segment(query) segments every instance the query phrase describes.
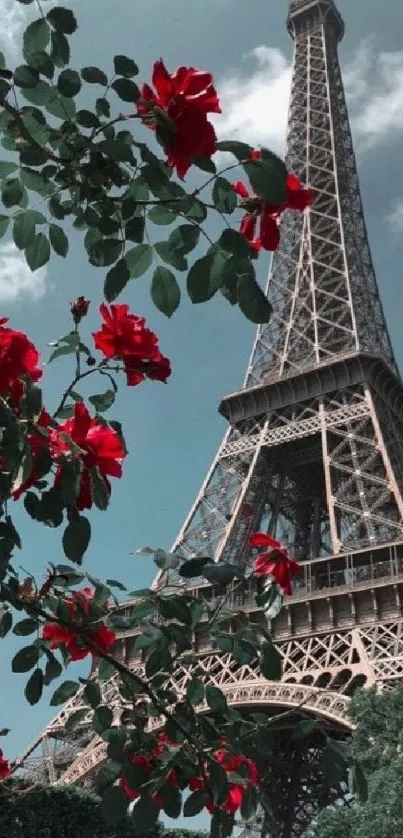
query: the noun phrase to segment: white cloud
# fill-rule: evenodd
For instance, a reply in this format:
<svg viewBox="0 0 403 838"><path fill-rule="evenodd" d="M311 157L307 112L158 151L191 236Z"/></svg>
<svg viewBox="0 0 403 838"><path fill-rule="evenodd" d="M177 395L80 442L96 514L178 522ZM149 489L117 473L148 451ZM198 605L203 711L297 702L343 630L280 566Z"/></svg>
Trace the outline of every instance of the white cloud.
<svg viewBox="0 0 403 838"><path fill-rule="evenodd" d="M0 42L5 51L15 53L17 46L16 46L18 37L27 24L27 7L23 5L15 0L0 0Z"/></svg>
<svg viewBox="0 0 403 838"><path fill-rule="evenodd" d="M265 145L280 153L284 150L291 77L291 63L281 51L262 44L249 54L242 57L242 64L221 80L218 85L223 114L215 119L215 126L220 139L241 139L253 145ZM403 129L403 51L377 53L374 37L360 43L352 59L343 66L342 71L354 137L359 149L363 151L394 136Z"/></svg>
<svg viewBox="0 0 403 838"><path fill-rule="evenodd" d="M45 293L47 289L46 285L47 271L45 266L32 273L26 262L24 255L19 251L13 242L8 242L0 247L0 303L14 303L23 301L28 299L35 301L39 300Z"/></svg>
<svg viewBox="0 0 403 838"><path fill-rule="evenodd" d="M398 199L395 203L393 211L387 216L386 221L390 227L391 231L399 235L403 233L403 199Z"/></svg>
<svg viewBox="0 0 403 838"><path fill-rule="evenodd" d="M242 140L256 146L265 145L280 153L284 151L285 137L291 80L291 65L280 50L262 44L243 57L243 67L232 72L218 84L221 105L223 113L215 119L215 126L219 138Z"/></svg>

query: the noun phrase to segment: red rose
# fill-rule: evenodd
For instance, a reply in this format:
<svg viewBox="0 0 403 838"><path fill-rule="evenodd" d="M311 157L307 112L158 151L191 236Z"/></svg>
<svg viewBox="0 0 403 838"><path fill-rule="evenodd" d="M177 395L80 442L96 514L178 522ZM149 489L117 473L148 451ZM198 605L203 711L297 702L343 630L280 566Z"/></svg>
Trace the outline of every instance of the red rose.
<svg viewBox="0 0 403 838"><path fill-rule="evenodd" d="M70 310L73 317L74 322L77 326L81 320L81 319L87 315L89 309L90 301L84 298L84 296L79 296L70 306Z"/></svg>
<svg viewBox="0 0 403 838"><path fill-rule="evenodd" d="M178 748L181 747L170 741L164 732L158 734L158 739L156 747L150 751L150 755L137 755L132 758L132 763L140 767L146 775L150 775L158 763L158 758L162 755L164 750L167 745ZM126 778L123 775L120 779L120 786L130 800L135 800L143 794L131 788ZM175 787L178 785L178 778L175 769L170 769L167 773L164 781L168 786ZM163 808L163 798L157 789L152 795L156 806L159 809Z"/></svg>
<svg viewBox="0 0 403 838"><path fill-rule="evenodd" d="M91 508L92 504L90 485L90 471L91 467L97 467L104 481L109 495L110 489L109 476L121 478L122 472L121 462L126 455L122 441L116 431L109 427L100 423L89 415L88 411L83 402L75 402L74 417L67 420L56 430L51 431L51 441L54 457L79 457L82 461L84 466L76 505L78 509ZM61 486L63 475L63 461L57 467L55 482L56 487ZM74 444L80 448L81 452L71 451L68 442L61 438L61 434L69 436Z"/></svg>
<svg viewBox="0 0 403 838"><path fill-rule="evenodd" d="M242 755L231 754L222 749L214 753L214 757L220 764L227 774L237 772L241 766L246 765L248 769L248 778L243 785L235 783L230 783L228 795L221 807L225 812L234 814L240 808L246 789L249 785L256 785L258 781L258 769L256 763L252 760ZM198 777L192 779L189 783L189 789L193 791L204 788L205 783L203 778ZM206 804L207 809L212 815L216 809L216 804L210 799Z"/></svg>
<svg viewBox="0 0 403 838"><path fill-rule="evenodd" d="M282 590L284 594L290 596L292 593L291 581L293 576L297 574L302 567L290 557L286 548L279 542L271 536L264 533L259 532L252 535L249 540L249 547L267 547L267 552L259 554L254 563L253 567L255 576L272 576L274 580Z"/></svg>
<svg viewBox="0 0 403 838"><path fill-rule="evenodd" d="M129 313L128 305L108 305L102 304L99 309L104 321L100 330L93 334L94 344L108 359L122 359L126 374L128 386L135 386L146 378L164 381L171 375L171 368L169 359L162 355L158 347L158 338L152 331L147 328L145 319Z"/></svg>
<svg viewBox="0 0 403 838"><path fill-rule="evenodd" d="M42 375L42 371L38 368L39 358L39 354L34 345L27 337L24 333L9 328L4 325L9 322L7 317L0 319L0 394L5 395L10 393L16 381L27 375L34 381L39 380ZM14 394L13 403L19 394L21 397L22 389L21 385Z"/></svg>
<svg viewBox="0 0 403 838"><path fill-rule="evenodd" d="M2 749L0 749L0 779L3 780L8 778L11 774L11 770L8 761L4 758Z"/></svg>
<svg viewBox="0 0 403 838"><path fill-rule="evenodd" d="M137 108L144 121L152 130L156 130L158 117L154 108L160 108L168 118L174 130L164 143L165 150L168 156L168 164L176 169L179 177L183 179L191 164L193 157L204 156L210 157L215 153L216 136L213 126L207 119L207 113L221 113L216 91L213 85L212 74L191 68L181 67L170 75L161 59L154 64L152 79L153 90L148 84L144 84L141 91L141 99Z"/></svg>
<svg viewBox="0 0 403 838"><path fill-rule="evenodd" d="M44 625L42 631L43 639L50 641L50 649L58 649L61 645L65 646L73 661L84 659L89 654L96 656L95 651L85 646L85 640L80 638L72 629L63 627L56 623L49 622ZM66 597L62 600L69 612L70 619L80 625L82 617L82 610L86 615L89 611L90 601L95 593L92 589L87 588L74 593L70 597ZM108 652L116 638L115 633L104 624L100 624L93 628L89 628L87 632L90 639L104 652ZM79 603L80 609L76 608Z"/></svg>
<svg viewBox="0 0 403 838"><path fill-rule="evenodd" d="M313 198L313 190L304 188L298 178L292 174L288 174L285 182L286 190L286 200L280 205L270 205L258 195L251 195L243 182L239 181L231 187L243 200L242 206L246 211L240 222L240 231L250 243L253 248L258 251L262 248L269 251L277 250L280 240L280 231L278 225L278 221L283 211L288 209L302 211L312 204ZM261 150L255 150L250 153L249 158L253 160L261 159ZM258 221L259 223L259 235L256 239Z"/></svg>

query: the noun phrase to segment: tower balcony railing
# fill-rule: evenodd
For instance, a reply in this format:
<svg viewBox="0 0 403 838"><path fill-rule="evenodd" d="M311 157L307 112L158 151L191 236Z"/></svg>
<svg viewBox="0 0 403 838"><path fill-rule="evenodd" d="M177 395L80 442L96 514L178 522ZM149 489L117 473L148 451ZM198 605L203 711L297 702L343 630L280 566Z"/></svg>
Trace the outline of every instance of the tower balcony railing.
<svg viewBox="0 0 403 838"><path fill-rule="evenodd" d="M332 593L351 591L403 581L403 542L398 542L336 555L301 562L301 571L293 580L293 595L286 600L291 604L299 600L319 598ZM250 578L244 585L240 585L234 592L227 597L226 604L229 609L255 610L256 581ZM213 605L220 593L211 586L198 588L196 594L206 597Z"/></svg>
<svg viewBox="0 0 403 838"><path fill-rule="evenodd" d="M293 595L286 598L286 604L291 605L300 601L309 600L391 584L399 582L403 583L403 542L395 542L326 557L301 562L301 571L293 580ZM251 612L257 609L255 597L257 586L256 579L251 577L243 582L235 581L233 592L227 593L225 607L232 611L243 610ZM224 592L207 582L192 589L193 595L205 598L211 606L217 605ZM121 615L130 618L132 603L122 603ZM119 632L121 637L136 634L138 629ZM154 621L158 621L158 617L154 617Z"/></svg>

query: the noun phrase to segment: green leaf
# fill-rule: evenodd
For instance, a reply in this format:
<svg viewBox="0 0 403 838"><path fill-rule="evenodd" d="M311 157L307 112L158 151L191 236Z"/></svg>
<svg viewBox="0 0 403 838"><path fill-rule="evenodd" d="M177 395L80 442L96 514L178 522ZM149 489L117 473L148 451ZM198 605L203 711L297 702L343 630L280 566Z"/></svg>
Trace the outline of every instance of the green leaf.
<svg viewBox="0 0 403 838"><path fill-rule="evenodd" d="M116 262L122 252L123 244L119 239L103 239L101 238L90 247L89 254L89 262L96 267L102 267L111 265Z"/></svg>
<svg viewBox="0 0 403 838"><path fill-rule="evenodd" d="M23 89L22 91L24 98L35 105L43 106L44 105L46 106L52 94L52 88L48 83L43 81L39 81L35 88L29 89Z"/></svg>
<svg viewBox="0 0 403 838"><path fill-rule="evenodd" d="M348 773L348 764L351 757L349 744L343 742L339 742L332 739L328 738L326 747L322 751L320 767L328 783L332 784L336 782L340 782L345 781Z"/></svg>
<svg viewBox="0 0 403 838"><path fill-rule="evenodd" d="M84 708L80 708L74 712L68 717L64 727L66 731L72 730L77 727L81 721L83 721L87 715L88 710Z"/></svg>
<svg viewBox="0 0 403 838"><path fill-rule="evenodd" d="M192 164L196 166L203 171L214 174L216 173L216 166L214 162L210 157L204 156L198 156L192 158Z"/></svg>
<svg viewBox="0 0 403 838"><path fill-rule="evenodd" d="M128 220L125 226L125 238L128 240L133 241L137 243L141 243L143 242L145 227L145 219L143 215L139 216L136 216Z"/></svg>
<svg viewBox="0 0 403 838"><path fill-rule="evenodd" d="M267 619L274 619L280 611L282 607L284 596L275 583L270 584L264 583L263 590L258 590L256 597L256 603L263 611Z"/></svg>
<svg viewBox="0 0 403 838"><path fill-rule="evenodd" d="M51 50L50 57L54 65L58 67L62 67L68 65L70 58L70 48L69 43L65 35L59 31L53 31L51 34Z"/></svg>
<svg viewBox="0 0 403 838"><path fill-rule="evenodd" d="M159 811L153 798L149 796L142 796L137 801L132 813L134 831L143 835L153 829L158 819Z"/></svg>
<svg viewBox="0 0 403 838"><path fill-rule="evenodd" d="M127 78L118 78L113 82L111 86L117 94L122 101L130 103L135 103L140 97L140 91L137 85L133 82Z"/></svg>
<svg viewBox="0 0 403 838"><path fill-rule="evenodd" d="M65 554L68 559L73 562L80 565L90 542L91 536L91 525L87 518L77 513L69 522L64 532L62 540L63 548Z"/></svg>
<svg viewBox="0 0 403 838"><path fill-rule="evenodd" d="M175 819L180 816L182 808L182 796L179 788L166 785L160 791L162 799L162 807L165 812L170 818Z"/></svg>
<svg viewBox="0 0 403 838"><path fill-rule="evenodd" d="M244 274L238 277L238 283L237 290L239 307L248 320L257 324L267 323L271 320L272 308L266 296L256 281L249 275Z"/></svg>
<svg viewBox="0 0 403 838"><path fill-rule="evenodd" d="M11 174L15 172L18 167L17 164L7 161L0 161L0 181L7 177Z"/></svg>
<svg viewBox="0 0 403 838"><path fill-rule="evenodd" d="M53 653L47 650L46 654L48 659L45 669L44 680L44 685L49 685L54 679L58 678L62 674L63 670L62 666Z"/></svg>
<svg viewBox="0 0 403 838"><path fill-rule="evenodd" d="M179 575L185 578L193 578L198 577L203 574L206 565L213 565L213 560L208 557L196 557L188 560L181 565L179 569Z"/></svg>
<svg viewBox="0 0 403 838"><path fill-rule="evenodd" d="M97 707L94 713L92 721L93 727L96 733L101 734L106 730L107 730L111 727L113 719L113 713L111 709L105 705Z"/></svg>
<svg viewBox="0 0 403 838"><path fill-rule="evenodd" d="M110 408L113 404L115 400L115 390L108 390L102 394L97 394L89 397L89 401L93 404L98 414L104 412Z"/></svg>
<svg viewBox="0 0 403 838"><path fill-rule="evenodd" d="M43 674L41 668L36 668L30 677L26 685L24 692L27 700L31 706L37 703L40 699L42 695L43 687Z"/></svg>
<svg viewBox="0 0 403 838"><path fill-rule="evenodd" d="M167 225L171 224L175 220L177 216L176 212L168 207L161 204L162 205L157 205L151 208L148 213L148 220L157 225Z"/></svg>
<svg viewBox="0 0 403 838"><path fill-rule="evenodd" d="M253 147L245 143L237 141L221 141L216 143L216 150L233 154L237 160L247 160L249 156L253 150Z"/></svg>
<svg viewBox="0 0 403 838"><path fill-rule="evenodd" d="M241 809L240 811L242 819L246 821L250 820L254 815L256 811L258 802L257 797L257 792L256 787L252 785L248 785L244 792L241 804Z"/></svg>
<svg viewBox="0 0 403 838"><path fill-rule="evenodd" d="M130 78L138 74L139 70L137 64L130 58L124 55L116 55L114 58L114 67L116 75L124 76L125 77Z"/></svg>
<svg viewBox="0 0 403 838"><path fill-rule="evenodd" d="M106 87L108 83L107 77L103 71L96 67L92 66L88 66L81 69L81 76L84 81L91 84L99 84Z"/></svg>
<svg viewBox="0 0 403 838"><path fill-rule="evenodd" d="M84 698L90 705L93 709L97 708L101 701L101 690L98 683L95 681L89 681L86 685L84 689Z"/></svg>
<svg viewBox="0 0 403 838"><path fill-rule="evenodd" d="M20 650L12 659L12 672L18 673L27 672L35 666L39 658L40 652L39 648L34 645L30 645Z"/></svg>
<svg viewBox="0 0 403 838"><path fill-rule="evenodd" d="M96 112L98 116L103 116L109 119L110 117L110 105L107 99L103 97L101 97L96 100Z"/></svg>
<svg viewBox="0 0 403 838"><path fill-rule="evenodd" d="M11 629L13 620L12 616L11 611L7 610L3 610L0 614L0 638L4 638L8 633Z"/></svg>
<svg viewBox="0 0 403 838"><path fill-rule="evenodd" d="M349 773L349 784L350 790L353 794L357 795L360 802L362 804L366 803L368 799L368 782L362 766L359 762L354 762L352 766L350 766Z"/></svg>
<svg viewBox="0 0 403 838"><path fill-rule="evenodd" d="M1 189L2 187L2 200L5 207L9 208L16 205L20 203L24 193L22 184L18 178L13 178L2 182Z"/></svg>
<svg viewBox="0 0 403 838"><path fill-rule="evenodd" d="M174 248L167 242L158 242L154 244L154 248L162 260L178 270L183 271L187 270L187 261L182 253Z"/></svg>
<svg viewBox="0 0 403 838"><path fill-rule="evenodd" d="M49 237L52 247L56 254L60 256L65 258L67 256L69 245L69 241L67 236L63 229L58 225L51 223L49 226Z"/></svg>
<svg viewBox="0 0 403 838"><path fill-rule="evenodd" d="M222 713L226 713L228 709L226 699L223 693L217 688L210 684L207 684L205 692L207 702L210 708L213 712Z"/></svg>
<svg viewBox="0 0 403 838"><path fill-rule="evenodd" d="M41 233L36 234L34 239L25 251L26 260L32 272L37 270L48 262L50 257L50 247L49 242L45 235Z"/></svg>
<svg viewBox="0 0 403 838"><path fill-rule="evenodd" d="M65 69L59 75L57 83L57 87L61 95L69 98L77 95L81 88L81 80L79 75L76 71L69 69Z"/></svg>
<svg viewBox="0 0 403 838"><path fill-rule="evenodd" d="M79 688L79 684L74 681L66 680L56 689L51 698L50 703L51 706L56 706L60 704L64 703L71 698L78 692Z"/></svg>
<svg viewBox="0 0 403 838"><path fill-rule="evenodd" d="M229 229L225 229L221 235L219 242L221 248L242 258L249 258L251 254L251 249L249 244L244 235L235 230Z"/></svg>
<svg viewBox="0 0 403 838"><path fill-rule="evenodd" d="M187 698L193 706L197 706L204 701L205 693L205 686L201 681L196 678L192 678L188 683L186 687Z"/></svg>
<svg viewBox="0 0 403 838"><path fill-rule="evenodd" d="M109 502L109 492L105 480L97 467L92 467L90 470L90 487L92 500L97 508L101 510L107 509Z"/></svg>
<svg viewBox="0 0 403 838"><path fill-rule="evenodd" d="M38 626L37 620L31 618L27 618L20 621L14 625L13 630L13 634L20 636L25 636L29 635L33 633L37 630Z"/></svg>
<svg viewBox="0 0 403 838"><path fill-rule="evenodd" d="M41 74L46 76L50 79L52 79L54 74L54 65L46 51L40 51L33 54L29 56L29 64L31 68L38 70Z"/></svg>
<svg viewBox="0 0 403 838"><path fill-rule="evenodd" d="M200 230L198 226L193 224L184 224L178 226L170 235L168 241L168 245L170 249L175 251L182 255L186 255L196 247L200 236Z"/></svg>
<svg viewBox="0 0 403 838"><path fill-rule="evenodd" d="M13 78L16 86L23 88L34 88L38 84L39 80L39 71L31 66L25 65L20 65L15 69Z"/></svg>
<svg viewBox="0 0 403 838"><path fill-rule="evenodd" d="M160 612L165 619L174 619L186 625L190 625L191 621L191 613L188 607L181 597L171 597L159 598L158 605Z"/></svg>
<svg viewBox="0 0 403 838"><path fill-rule="evenodd" d="M263 644L260 655L259 665L262 675L269 680L276 681L281 680L282 674L282 659L278 649L270 642L268 641Z"/></svg>
<svg viewBox="0 0 403 838"><path fill-rule="evenodd" d="M22 250L29 246L34 241L35 235L35 224L30 210L17 215L14 219L13 230L13 239L16 246L21 250Z"/></svg>
<svg viewBox="0 0 403 838"><path fill-rule="evenodd" d="M318 725L318 721L316 719L308 718L300 721L295 727L292 732L292 741L299 741L309 736L317 729Z"/></svg>
<svg viewBox="0 0 403 838"><path fill-rule="evenodd" d="M235 209L237 205L237 197L229 182L224 177L218 177L214 183L212 194L214 204L219 212L231 214Z"/></svg>
<svg viewBox="0 0 403 838"><path fill-rule="evenodd" d="M153 255L152 247L148 244L141 244L133 248L126 253L125 258L127 265L129 269L131 278L137 278L144 274L148 270L152 263Z"/></svg>
<svg viewBox="0 0 403 838"><path fill-rule="evenodd" d="M9 216L1 215L0 213L0 239L4 236L8 229L10 221L10 217Z"/></svg>
<svg viewBox="0 0 403 838"><path fill-rule="evenodd" d="M100 126L100 122L97 116L93 112L83 109L77 112L76 116L76 120L78 124L84 127L89 129L96 128Z"/></svg>
<svg viewBox="0 0 403 838"><path fill-rule="evenodd" d="M98 677L100 681L106 681L115 674L116 671L114 666L110 662L105 660L101 660L98 667Z"/></svg>
<svg viewBox="0 0 403 838"><path fill-rule="evenodd" d="M40 19L33 21L26 29L23 36L23 50L26 61L30 54L43 50L45 50L49 42L50 34L50 29L48 24L45 19L40 18Z"/></svg>
<svg viewBox="0 0 403 838"><path fill-rule="evenodd" d="M194 304L205 302L212 298L221 285L222 278L219 268L218 258L225 261L225 256L209 253L194 262L189 271L187 278L187 289L189 297Z"/></svg>
<svg viewBox="0 0 403 838"><path fill-rule="evenodd" d="M46 16L52 27L58 31L65 34L73 34L77 28L77 22L72 10L59 6L50 10Z"/></svg>
<svg viewBox="0 0 403 838"><path fill-rule="evenodd" d="M21 168L20 174L21 181L27 189L34 191L43 196L49 195L53 188L49 181L39 173L29 168ZM32 217L35 221L35 223L46 223L46 218L42 214L37 212L34 210L26 210L27 213L32 213Z"/></svg>
<svg viewBox="0 0 403 838"><path fill-rule="evenodd" d="M108 826L115 827L126 815L129 801L122 789L118 786L112 786L107 787L102 796L102 800L100 806L100 813Z"/></svg>
<svg viewBox="0 0 403 838"><path fill-rule="evenodd" d="M104 288L104 296L108 303L112 302L116 299L127 284L131 277L127 262L128 253L126 257L119 260L108 272L105 279Z"/></svg>
<svg viewBox="0 0 403 838"><path fill-rule="evenodd" d="M73 99L61 96L56 87L51 89L49 98L45 106L48 112L60 119L65 120L72 120L76 114L76 107Z"/></svg>
<svg viewBox="0 0 403 838"><path fill-rule="evenodd" d="M244 169L249 178L251 184L255 193L260 196L268 203L272 205L280 205L286 200L287 194L285 182L286 178L286 172L284 172L284 163L276 155L272 154L271 156L265 159L248 161L244 165Z"/></svg>
<svg viewBox="0 0 403 838"><path fill-rule="evenodd" d="M207 803L211 800L210 795L208 791L204 789L199 789L194 792L185 800L184 804L183 813L184 817L192 817L202 811Z"/></svg>
<svg viewBox="0 0 403 838"><path fill-rule="evenodd" d="M171 317L178 307L180 303L181 291L176 279L170 270L159 265L154 272L151 287L151 297L156 308L168 317Z"/></svg>
<svg viewBox="0 0 403 838"><path fill-rule="evenodd" d="M225 586L231 583L238 573L238 569L229 563L221 562L218 563L214 563L203 568L203 576L213 583Z"/></svg>

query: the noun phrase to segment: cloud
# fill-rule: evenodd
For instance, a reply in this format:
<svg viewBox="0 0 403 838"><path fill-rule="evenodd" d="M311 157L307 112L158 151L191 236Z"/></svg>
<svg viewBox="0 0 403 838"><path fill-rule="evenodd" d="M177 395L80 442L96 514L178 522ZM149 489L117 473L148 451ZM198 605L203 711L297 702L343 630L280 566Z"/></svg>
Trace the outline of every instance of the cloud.
<svg viewBox="0 0 403 838"><path fill-rule="evenodd" d="M23 29L27 23L27 7L14 0L0 0L0 18L1 22L0 31L0 42L5 51L15 54L17 47L17 40Z"/></svg>
<svg viewBox="0 0 403 838"><path fill-rule="evenodd" d="M291 64L280 50L262 44L243 57L243 66L234 70L220 81L218 86L223 114L215 118L215 126L219 138L242 140L253 145L265 145L282 154L284 150L288 106L291 82Z"/></svg>
<svg viewBox="0 0 403 838"><path fill-rule="evenodd" d="M33 273L28 266L23 255L17 248L13 242L8 242L0 247L0 303L15 303L29 299L35 301L43 297L47 288L46 282L47 276L47 268L43 267Z"/></svg>
<svg viewBox="0 0 403 838"><path fill-rule="evenodd" d="M288 107L291 82L291 63L280 50L262 44L243 57L241 65L230 72L218 84L223 114L215 119L215 125L219 138L241 139L253 145L265 145L280 153L284 152ZM360 151L364 151L393 137L403 129L403 51L377 53L375 38L371 37L361 42L350 60L342 67L344 83L354 138Z"/></svg>
<svg viewBox="0 0 403 838"><path fill-rule="evenodd" d="M403 199L398 199L395 203L393 211L387 216L386 220L392 232L398 235L403 234Z"/></svg>

